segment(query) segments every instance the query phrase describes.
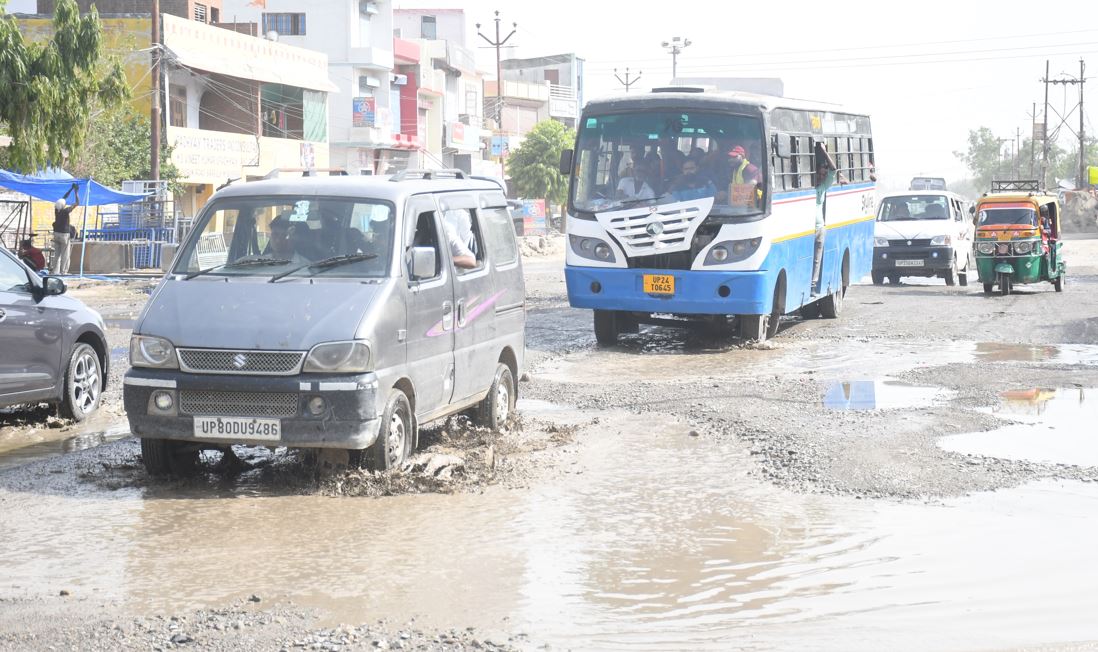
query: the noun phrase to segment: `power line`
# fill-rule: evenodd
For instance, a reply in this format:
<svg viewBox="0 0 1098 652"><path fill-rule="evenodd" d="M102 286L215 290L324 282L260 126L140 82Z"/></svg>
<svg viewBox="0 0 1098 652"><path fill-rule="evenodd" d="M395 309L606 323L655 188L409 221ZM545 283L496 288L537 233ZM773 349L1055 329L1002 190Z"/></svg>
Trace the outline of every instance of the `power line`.
<svg viewBox="0 0 1098 652"><path fill-rule="evenodd" d="M631 86L639 81L643 72L638 70L637 76L630 80L630 75L631 75L629 67L625 67L625 78L623 79L619 76L616 68L614 71L614 75L617 79L624 87L627 94Z"/></svg>

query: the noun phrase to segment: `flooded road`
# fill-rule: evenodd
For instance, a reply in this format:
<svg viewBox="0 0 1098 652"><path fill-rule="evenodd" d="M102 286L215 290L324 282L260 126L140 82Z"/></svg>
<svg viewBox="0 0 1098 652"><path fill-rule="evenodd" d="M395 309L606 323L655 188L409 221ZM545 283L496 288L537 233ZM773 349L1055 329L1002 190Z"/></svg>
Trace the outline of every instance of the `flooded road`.
<svg viewBox="0 0 1098 652"><path fill-rule="evenodd" d="M1098 537L1098 486L1055 482L930 504L892 504L776 491L753 475L750 456L741 444L690 437L687 427L672 420L604 412L590 442L558 477L521 491L493 487L481 494L395 497L382 500L283 495L260 479L181 489L177 486L94 490L73 478L58 478L36 490L0 489L0 598L45 598L64 588L83 598L122 603L139 612L167 612L220 605L251 594L323 609L330 624L412 616L425 625L463 622L487 631L527 632L557 648L726 649L729 640L748 641L753 648L793 647L811 640L812 649L877 649L887 641L914 640L922 650L988 643L987 631L1012 644L1098 639L1097 548L1077 544ZM557 406L533 403L526 409L549 416Z"/></svg>

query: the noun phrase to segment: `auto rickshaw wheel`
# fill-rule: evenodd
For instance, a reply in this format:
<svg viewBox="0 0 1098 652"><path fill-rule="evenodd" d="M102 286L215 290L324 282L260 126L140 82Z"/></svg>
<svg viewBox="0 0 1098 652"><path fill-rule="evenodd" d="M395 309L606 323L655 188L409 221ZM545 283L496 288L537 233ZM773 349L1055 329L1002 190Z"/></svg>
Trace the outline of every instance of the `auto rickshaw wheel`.
<svg viewBox="0 0 1098 652"><path fill-rule="evenodd" d="M985 294L990 294L993 292L994 288L994 284L992 283L985 283L987 282L983 283L983 290Z"/></svg>
<svg viewBox="0 0 1098 652"><path fill-rule="evenodd" d="M1012 280L1010 275L1001 272L998 279L999 290L1001 295L1004 296L1011 294L1012 288Z"/></svg>
<svg viewBox="0 0 1098 652"><path fill-rule="evenodd" d="M1063 292L1063 274L1060 274L1053 282L1054 288L1056 292Z"/></svg>

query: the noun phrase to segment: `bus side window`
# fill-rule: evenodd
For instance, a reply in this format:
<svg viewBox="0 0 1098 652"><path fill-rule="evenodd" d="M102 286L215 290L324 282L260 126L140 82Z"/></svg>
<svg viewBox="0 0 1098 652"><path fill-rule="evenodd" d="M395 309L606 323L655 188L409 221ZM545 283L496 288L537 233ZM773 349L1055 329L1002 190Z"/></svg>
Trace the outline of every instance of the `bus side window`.
<svg viewBox="0 0 1098 652"><path fill-rule="evenodd" d="M812 145L812 139L807 136L800 136L796 138L796 152L795 156L796 164L796 170L797 188L813 188L814 160Z"/></svg>

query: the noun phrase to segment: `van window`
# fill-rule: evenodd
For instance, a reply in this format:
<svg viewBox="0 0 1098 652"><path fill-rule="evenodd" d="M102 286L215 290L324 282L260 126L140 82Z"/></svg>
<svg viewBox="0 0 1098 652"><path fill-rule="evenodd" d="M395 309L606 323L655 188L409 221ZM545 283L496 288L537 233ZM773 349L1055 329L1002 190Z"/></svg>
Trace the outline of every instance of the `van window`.
<svg viewBox="0 0 1098 652"><path fill-rule="evenodd" d="M354 277L381 277L388 273L393 233L392 206L385 202L356 200L347 198L287 197L266 197L228 198L212 202L195 221L193 235L189 237L178 257L173 272L179 274L202 272L228 276L273 276L301 268L291 273L306 276ZM365 260L350 260L341 264L330 259L354 255L373 256ZM330 264L317 268L308 265L322 261Z"/></svg>
<svg viewBox="0 0 1098 652"><path fill-rule="evenodd" d="M485 249L480 227L472 211L468 209L452 209L444 211L443 216L448 228L453 230L456 235L475 256L477 263L477 268L455 268L458 274L468 273L482 268L485 258Z"/></svg>
<svg viewBox="0 0 1098 652"><path fill-rule="evenodd" d="M487 237L489 255L494 265L505 265L515 262L518 256L514 233L514 226L510 215L505 208L490 208L478 211Z"/></svg>
<svg viewBox="0 0 1098 652"><path fill-rule="evenodd" d="M441 267L442 257L439 245L440 241L438 233L434 210L420 213L417 219L416 226L411 245L413 247L427 247L435 250L435 268L434 273L430 279L418 279L417 283L441 277Z"/></svg>

